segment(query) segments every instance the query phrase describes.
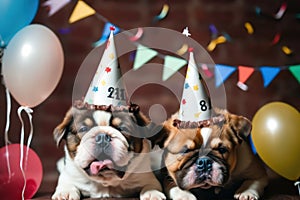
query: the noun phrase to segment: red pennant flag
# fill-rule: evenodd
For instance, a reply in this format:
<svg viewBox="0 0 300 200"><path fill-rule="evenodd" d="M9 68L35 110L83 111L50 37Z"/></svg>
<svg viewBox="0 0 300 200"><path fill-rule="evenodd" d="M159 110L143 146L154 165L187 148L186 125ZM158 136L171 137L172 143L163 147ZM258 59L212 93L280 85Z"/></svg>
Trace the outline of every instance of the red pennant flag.
<svg viewBox="0 0 300 200"><path fill-rule="evenodd" d="M238 66L239 74L239 82L244 83L245 83L254 71L254 68L250 67L242 66Z"/></svg>
<svg viewBox="0 0 300 200"><path fill-rule="evenodd" d="M239 74L239 80L237 84L238 87L243 90L246 91L248 90L248 87L245 83L247 80L251 75L254 71L254 68L243 66L238 66Z"/></svg>

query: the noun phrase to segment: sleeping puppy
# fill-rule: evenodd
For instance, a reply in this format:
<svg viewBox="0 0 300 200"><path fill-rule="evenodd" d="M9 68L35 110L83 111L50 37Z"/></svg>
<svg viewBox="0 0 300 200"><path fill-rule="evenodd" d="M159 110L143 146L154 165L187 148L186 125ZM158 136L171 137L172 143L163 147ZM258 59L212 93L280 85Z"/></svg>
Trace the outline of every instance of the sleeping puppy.
<svg viewBox="0 0 300 200"><path fill-rule="evenodd" d="M120 107L105 106L95 109L81 109L73 107L68 111L62 123L57 126L54 131L54 137L58 145L63 140L65 140L65 157L58 162L58 167L60 174L55 192L52 197L53 200L60 200L65 199L74 200L78 200L85 197L97 198L106 197L140 197L141 200L161 200L166 198L162 191L161 185L152 172L148 155L150 149L150 145L147 139L143 139L146 135L150 126L149 122L139 110L138 106L134 105Z"/></svg>
<svg viewBox="0 0 300 200"><path fill-rule="evenodd" d="M224 199L224 195L228 195L227 191L234 188L234 191L230 194L229 199L233 195L235 199L244 200L255 200L262 196L264 189L268 182L266 173L264 168L251 151L245 140L252 128L250 121L243 117L232 114L224 110L216 110L216 116L208 120L197 122L185 122L178 120L176 114L164 124L167 137L163 142L164 150L163 161L169 177L164 184L167 196L172 199L177 200L216 199L220 197Z"/></svg>

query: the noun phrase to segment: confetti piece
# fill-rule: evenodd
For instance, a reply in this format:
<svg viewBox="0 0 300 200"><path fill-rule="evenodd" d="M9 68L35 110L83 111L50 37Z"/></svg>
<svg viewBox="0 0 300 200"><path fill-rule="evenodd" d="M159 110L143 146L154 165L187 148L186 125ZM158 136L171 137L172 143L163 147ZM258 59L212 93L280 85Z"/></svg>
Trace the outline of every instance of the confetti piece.
<svg viewBox="0 0 300 200"><path fill-rule="evenodd" d="M237 85L241 90L246 91L248 90L248 86L245 84L241 82L238 82Z"/></svg>
<svg viewBox="0 0 300 200"><path fill-rule="evenodd" d="M261 15L261 8L259 7L255 7L255 11L256 15Z"/></svg>
<svg viewBox="0 0 300 200"><path fill-rule="evenodd" d="M214 26L216 25L211 24L210 26L209 24L209 29L211 33L212 37L212 38L216 38L218 34L218 31L216 27Z"/></svg>
<svg viewBox="0 0 300 200"><path fill-rule="evenodd" d="M272 43L270 44L274 45L278 43L280 39L281 35L282 34L277 33L274 37Z"/></svg>
<svg viewBox="0 0 300 200"><path fill-rule="evenodd" d="M217 44L220 44L226 42L226 38L224 36L220 36L215 40Z"/></svg>
<svg viewBox="0 0 300 200"><path fill-rule="evenodd" d="M249 34L253 34L254 32L253 25L252 27L251 23L247 22L244 24L244 26L246 29L248 33Z"/></svg>
<svg viewBox="0 0 300 200"><path fill-rule="evenodd" d="M186 36L187 37L191 36L191 33L190 35L189 31L187 26L183 31L182 34Z"/></svg>
<svg viewBox="0 0 300 200"><path fill-rule="evenodd" d="M226 38L223 36L219 36L219 37L211 41L207 47L208 52L209 51L213 51L219 43L220 44L221 44L226 42Z"/></svg>
<svg viewBox="0 0 300 200"><path fill-rule="evenodd" d="M175 52L179 55L182 55L186 53L188 49L188 45L187 44L183 44L181 48L176 51L178 52Z"/></svg>
<svg viewBox="0 0 300 200"><path fill-rule="evenodd" d="M288 55L292 54L292 50L286 46L284 46L283 45L282 50L286 55Z"/></svg>
<svg viewBox="0 0 300 200"><path fill-rule="evenodd" d="M226 41L231 42L232 40L229 34L225 32L222 32L222 34L226 39Z"/></svg>
<svg viewBox="0 0 300 200"><path fill-rule="evenodd" d="M134 51L130 53L129 57L129 61L134 61L136 55L136 51Z"/></svg>
<svg viewBox="0 0 300 200"><path fill-rule="evenodd" d="M136 35L133 36L129 39L134 42L135 41L139 40L143 34L143 29L142 28L138 28Z"/></svg>
<svg viewBox="0 0 300 200"><path fill-rule="evenodd" d="M57 31L61 34L69 34L71 32L71 28L61 28Z"/></svg>
<svg viewBox="0 0 300 200"><path fill-rule="evenodd" d="M157 15L154 19L154 21L163 20L161 19L165 18L168 13L169 9L169 5L168 4L164 4L162 9L159 15Z"/></svg>
<svg viewBox="0 0 300 200"><path fill-rule="evenodd" d="M283 2L279 10L274 16L275 19L281 19L285 12L287 8L287 6L286 2Z"/></svg>
<svg viewBox="0 0 300 200"><path fill-rule="evenodd" d="M211 78L213 75L213 73L209 70L207 65L206 64L202 64L201 67L205 75L209 78Z"/></svg>
<svg viewBox="0 0 300 200"><path fill-rule="evenodd" d="M213 41L211 41L207 47L207 50L211 52L215 49L217 44Z"/></svg>

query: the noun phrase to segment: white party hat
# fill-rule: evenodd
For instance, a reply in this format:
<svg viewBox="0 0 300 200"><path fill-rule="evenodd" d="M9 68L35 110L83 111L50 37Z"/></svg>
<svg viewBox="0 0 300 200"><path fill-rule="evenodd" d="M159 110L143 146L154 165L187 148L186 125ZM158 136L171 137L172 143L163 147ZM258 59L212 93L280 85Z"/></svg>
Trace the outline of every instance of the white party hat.
<svg viewBox="0 0 300 200"><path fill-rule="evenodd" d="M106 47L93 79L90 85L86 95L84 99L84 103L91 105L100 106L110 106L108 105L117 106L126 105L126 93L124 85L120 79L121 78L121 74L117 56L116 51L113 33L115 27L110 27L111 32L106 45Z"/></svg>
<svg viewBox="0 0 300 200"><path fill-rule="evenodd" d="M211 118L211 104L207 88L204 81L198 71L198 68L195 62L193 51L194 50L190 49L189 61L184 84L182 97L180 105L179 116L179 120L184 121L196 122L204 120Z"/></svg>

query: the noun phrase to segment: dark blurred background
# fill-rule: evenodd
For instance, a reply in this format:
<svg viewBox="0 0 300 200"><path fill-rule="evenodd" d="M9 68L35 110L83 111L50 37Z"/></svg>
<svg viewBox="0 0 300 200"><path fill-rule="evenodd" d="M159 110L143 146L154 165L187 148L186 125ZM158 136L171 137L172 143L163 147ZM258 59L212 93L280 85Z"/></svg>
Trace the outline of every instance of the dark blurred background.
<svg viewBox="0 0 300 200"><path fill-rule="evenodd" d="M48 16L49 8L41 5L47 1L40 1L38 12L33 22L47 26L59 37L64 50L65 62L63 74L59 83L53 93L42 103L33 109L34 136L31 146L42 159L44 174L41 186L36 196L42 196L52 193L56 185L58 174L56 170L56 162L63 154L62 147L57 148L52 135L53 130L63 118L65 113L72 104L72 94L74 82L78 71L85 58L93 48L93 44L101 37L105 22L101 16L105 18L123 30L128 30L140 27L162 27L181 32L188 26L192 38L205 48L213 38L208 26L214 25L220 35L225 33L229 35L231 40L217 46L215 50L208 53L216 64L223 64L233 66L243 65L252 67L269 66L279 67L300 64L300 21L299 17L300 9L300 1L296 0L283 1L277 0L175 0L171 1L155 0L84 0L89 5L95 9L98 15L93 15L71 24L67 22L77 2L73 0L52 16ZM268 87L264 88L261 74L257 69L246 82L249 88L246 92L236 86L238 79L238 71L234 72L224 83L227 99L227 109L232 112L252 119L257 110L267 103L274 101L284 102L298 109L300 108L300 84L288 69L282 69ZM133 98L141 107L143 112L148 114L150 106L154 104L162 104L165 108L168 116L177 110L179 105L177 101L172 100L172 94L165 88L155 85L146 85L138 90ZM297 194L297 190L293 183L277 175L270 170L270 175L275 185L270 187L269 191L275 191L279 194ZM16 144L20 141L20 122L17 116L16 111L19 105L12 99L11 127L9 133L9 139ZM4 133L6 106L4 85L0 86L0 99L1 116L0 131ZM169 5L169 11L166 17L154 23L153 18L160 13L164 4ZM127 58L119 61L123 72L130 70L133 65L133 61ZM285 1L287 5L287 9L282 18L275 20L274 16ZM250 22L254 29L254 34L248 34L244 26L245 22ZM281 50L282 46L287 46L294 52L288 56ZM271 44L276 33L281 35L279 43ZM0 138L0 147L4 145L3 133ZM185 74L185 66L179 73ZM261 11L260 15L256 12L258 7ZM179 84L173 78L174 84Z"/></svg>

